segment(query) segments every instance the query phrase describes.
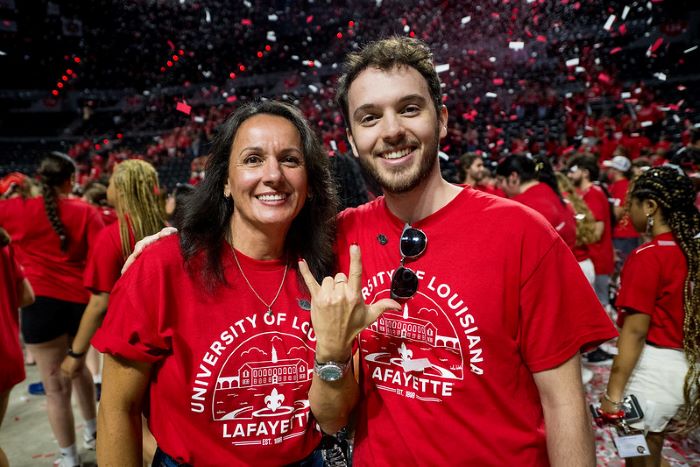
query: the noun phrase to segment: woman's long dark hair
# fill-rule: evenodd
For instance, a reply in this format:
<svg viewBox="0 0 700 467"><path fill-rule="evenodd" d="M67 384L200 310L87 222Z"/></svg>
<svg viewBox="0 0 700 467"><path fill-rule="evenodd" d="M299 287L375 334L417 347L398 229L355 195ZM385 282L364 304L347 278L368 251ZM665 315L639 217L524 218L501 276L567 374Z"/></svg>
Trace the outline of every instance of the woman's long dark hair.
<svg viewBox="0 0 700 467"><path fill-rule="evenodd" d="M223 271L222 257L234 207L231 199L224 198L224 187L228 179L230 153L236 134L243 122L256 115L265 114L279 116L289 121L296 127L300 134L310 194L301 211L293 221L285 242L285 252L295 268L297 258L304 258L315 277L319 280L333 272L334 263L333 246L335 231L335 219L337 199L330 176L328 159L318 139L298 109L288 104L276 101L267 100L245 104L230 115L218 129L206 167L206 176L186 202L186 207L181 219L180 240L181 249L190 274L198 273L203 284L210 290L226 283ZM201 262L194 258L201 253L205 254Z"/></svg>
<svg viewBox="0 0 700 467"><path fill-rule="evenodd" d="M552 189L559 199L562 204L564 204L564 200L559 189L556 177L549 161L545 158L540 156L510 155L499 162L496 173L501 176L507 177L514 172L518 174L522 183L534 180L547 184Z"/></svg>
<svg viewBox="0 0 700 467"><path fill-rule="evenodd" d="M41 186L46 213L53 229L59 237L61 250L66 252L69 242L67 232L59 217L58 194L57 188L66 183L73 175L76 171L76 166L74 162L68 155L58 152L52 152L42 160L37 171L37 176Z"/></svg>

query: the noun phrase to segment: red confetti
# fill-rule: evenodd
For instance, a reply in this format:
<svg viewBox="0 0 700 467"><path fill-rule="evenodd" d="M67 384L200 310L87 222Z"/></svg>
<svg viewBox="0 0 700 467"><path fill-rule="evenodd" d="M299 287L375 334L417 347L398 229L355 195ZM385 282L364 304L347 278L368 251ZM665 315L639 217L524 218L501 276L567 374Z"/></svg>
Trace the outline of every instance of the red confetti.
<svg viewBox="0 0 700 467"><path fill-rule="evenodd" d="M229 75L229 76L231 79L235 79L236 78L236 74L232 72Z"/></svg>
<svg viewBox="0 0 700 467"><path fill-rule="evenodd" d="M190 115L192 107L184 102L185 101L181 102L176 103L176 110L181 112L187 115Z"/></svg>
<svg viewBox="0 0 700 467"><path fill-rule="evenodd" d="M271 50L271 46L270 45L266 45L265 47L265 51L269 51L268 52Z"/></svg>
<svg viewBox="0 0 700 467"><path fill-rule="evenodd" d="M64 81L68 81L68 77L65 75L64 75L60 78Z"/></svg>
<svg viewBox="0 0 700 467"><path fill-rule="evenodd" d="M547 42L547 38L546 37L542 35L538 35L536 39L539 43L540 42L546 43Z"/></svg>
<svg viewBox="0 0 700 467"><path fill-rule="evenodd" d="M74 60L75 63L80 63L81 61L82 60L78 57L75 57Z"/></svg>
<svg viewBox="0 0 700 467"><path fill-rule="evenodd" d="M313 15L308 15L306 19L306 23L308 24L312 22L314 17Z"/></svg>
<svg viewBox="0 0 700 467"><path fill-rule="evenodd" d="M493 84L499 86L503 85L504 84L504 80L501 78L494 78L493 80Z"/></svg>
<svg viewBox="0 0 700 467"><path fill-rule="evenodd" d="M52 95L57 96L58 96L59 92L56 90L52 90Z"/></svg>
<svg viewBox="0 0 700 467"><path fill-rule="evenodd" d="M663 38L659 37L654 43L651 47L650 49L652 53L656 51L661 45L663 42Z"/></svg>
<svg viewBox="0 0 700 467"><path fill-rule="evenodd" d="M262 58L263 56L263 52L259 51L258 51L256 55L257 55L258 58Z"/></svg>
<svg viewBox="0 0 700 467"><path fill-rule="evenodd" d="M244 25L248 26L252 26L252 21L249 19L245 19L245 18L241 20L241 24Z"/></svg>
<svg viewBox="0 0 700 467"><path fill-rule="evenodd" d="M58 81L57 86L60 89L64 87L63 83L59 82Z"/></svg>
<svg viewBox="0 0 700 467"><path fill-rule="evenodd" d="M246 67L244 65L240 64L239 66L239 70L242 72L245 71Z"/></svg>
<svg viewBox="0 0 700 467"><path fill-rule="evenodd" d="M605 83L609 83L611 80L611 78L606 74L601 72L598 76L598 80L601 82Z"/></svg>
<svg viewBox="0 0 700 467"><path fill-rule="evenodd" d="M627 32L627 28L625 24L621 24L618 29L621 35L625 35Z"/></svg>
<svg viewBox="0 0 700 467"><path fill-rule="evenodd" d="M227 103L232 103L237 101L237 96L230 96L226 98Z"/></svg>
<svg viewBox="0 0 700 467"><path fill-rule="evenodd" d="M351 21L348 22L348 27L353 28L355 26L355 22L351 20Z"/></svg>
<svg viewBox="0 0 700 467"><path fill-rule="evenodd" d="M614 54L618 53L623 50L622 49L621 47L614 47L610 52L611 55Z"/></svg>
<svg viewBox="0 0 700 467"><path fill-rule="evenodd" d="M169 46L171 50L175 50L175 46L173 42L172 41L168 39L167 41L168 45Z"/></svg>
<svg viewBox="0 0 700 467"><path fill-rule="evenodd" d="M342 39L343 35L342 32L338 32L336 35L336 36L338 39Z"/></svg>
<svg viewBox="0 0 700 467"><path fill-rule="evenodd" d="M71 69L67 69L66 72L66 74L71 75L73 74L73 70Z"/></svg>

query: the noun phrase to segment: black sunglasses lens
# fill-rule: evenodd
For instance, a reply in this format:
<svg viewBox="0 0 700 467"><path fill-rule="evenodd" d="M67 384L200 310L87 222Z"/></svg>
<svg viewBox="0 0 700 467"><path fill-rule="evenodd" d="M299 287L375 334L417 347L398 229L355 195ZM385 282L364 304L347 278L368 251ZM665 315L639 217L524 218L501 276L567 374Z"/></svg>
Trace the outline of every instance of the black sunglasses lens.
<svg viewBox="0 0 700 467"><path fill-rule="evenodd" d="M393 299L406 299L412 297L416 292L418 288L418 279L415 273L411 269L403 267L399 267L394 273L392 277L391 290L391 295Z"/></svg>
<svg viewBox="0 0 700 467"><path fill-rule="evenodd" d="M422 254L426 248L427 240L426 236L421 230L413 228L406 228L403 232L400 241L400 250L403 257L414 258Z"/></svg>

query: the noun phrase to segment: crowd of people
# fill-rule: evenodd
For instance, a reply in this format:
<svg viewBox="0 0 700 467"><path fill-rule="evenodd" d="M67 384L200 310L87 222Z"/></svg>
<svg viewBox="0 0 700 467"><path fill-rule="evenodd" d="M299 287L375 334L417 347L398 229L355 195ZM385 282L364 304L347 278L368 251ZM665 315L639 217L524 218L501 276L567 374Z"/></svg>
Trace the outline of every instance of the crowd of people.
<svg viewBox="0 0 700 467"><path fill-rule="evenodd" d="M95 449L102 465L329 465L336 461L355 464L596 465L596 455L590 413L585 401L586 363L612 362L611 376L597 412L604 422L621 426L628 396L634 395L645 417L629 425L642 440L638 454L621 453L629 465L659 465L667 430L686 435L700 426L700 292L692 284L698 279L700 218L692 178L700 134L689 126L685 150L642 157L650 142L637 140L638 152L625 143L642 125L604 117L578 131L622 133L606 158L601 145L583 145L556 158L533 152L524 139L493 163L493 152L471 148L461 156L457 180L446 180L440 155L455 126L430 47L418 39L393 35L348 53L335 89L337 124L346 128L350 157L338 146L330 157L317 130L318 118L289 103L256 99L238 106L212 134L213 140L191 186L178 186L169 201L152 163L129 154L101 161L76 197L81 153L45 155L35 180L15 173L1 180L0 225L9 235L2 237L3 311L8 377L1 388L4 408L10 389L23 378L19 331L37 363L46 395L48 420L60 448L60 467L80 465L70 398L74 390L84 421L84 446ZM96 412L94 379L101 371L86 364L90 343L104 355L100 407ZM614 359L601 346L619 336L613 319L621 330ZM345 429L354 449L348 449L334 436ZM91 179L109 179L102 188Z"/></svg>

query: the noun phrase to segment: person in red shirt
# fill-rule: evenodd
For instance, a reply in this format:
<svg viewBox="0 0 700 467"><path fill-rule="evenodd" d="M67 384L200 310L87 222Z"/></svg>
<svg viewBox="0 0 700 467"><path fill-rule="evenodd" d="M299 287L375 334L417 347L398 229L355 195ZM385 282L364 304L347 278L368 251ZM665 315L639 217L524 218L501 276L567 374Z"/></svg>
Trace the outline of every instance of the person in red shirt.
<svg viewBox="0 0 700 467"><path fill-rule="evenodd" d="M590 254L596 271L595 290L600 301L606 308L609 304L609 293L610 277L614 271L614 252L612 242L612 230L610 206L607 196L601 187L593 182L598 180L599 169L594 156L580 155L568 162L568 176L574 185L578 193L586 203L596 219L596 233L597 241L589 245Z"/></svg>
<svg viewBox="0 0 700 467"><path fill-rule="evenodd" d="M525 205L542 214L573 252L576 246L576 224L573 211L568 208L561 195L552 168L548 161L542 158L533 158L525 156L511 155L502 160L499 164L497 170L501 188L508 197Z"/></svg>
<svg viewBox="0 0 700 467"><path fill-rule="evenodd" d="M622 329L607 389L601 401L602 411L606 414L618 415L624 395L635 394L642 408L645 418L631 426L644 430L651 455L648 459L639 458L627 459L627 465L660 465L665 427L674 416L681 421L682 432L688 433L700 426L700 295L700 288L692 286L700 281L700 252L696 235L700 229L700 215L694 205L695 191L690 179L674 167L666 166L651 169L636 179L630 195L629 213L634 226L639 232L648 234L652 239L632 252L622 268L621 287L615 304L620 311L619 322Z"/></svg>
<svg viewBox="0 0 700 467"><path fill-rule="evenodd" d="M438 162L439 140L446 136L448 119L430 50L423 42L403 36L376 41L348 56L336 97L343 113L354 154L383 188L384 195L362 206L345 210L338 218L337 246L339 273L318 283L302 261L300 268L312 296L311 316L316 336L316 372L309 396L312 409L323 430L331 433L343 426L356 403L357 424L352 465L557 465L594 466L594 444L584 400L579 361L580 348L606 340L616 334L567 246L543 217L513 201L452 184L442 178ZM353 353L360 372L356 379L351 365Z"/></svg>
<svg viewBox="0 0 700 467"><path fill-rule="evenodd" d="M315 334L311 325L309 296L301 283L294 260L303 256L319 279L332 271L334 260L332 246L336 202L328 167L329 161L313 131L297 109L281 102L265 101L242 105L224 122L213 144L206 175L188 200L179 235L172 235L149 248L121 277L110 293L109 310L92 343L105 354L102 396L99 415L100 441L97 451L99 465L140 465L141 415L143 411L158 445L153 465L283 465L318 459L321 436L307 398L314 369Z"/></svg>
<svg viewBox="0 0 700 467"><path fill-rule="evenodd" d="M0 228L0 282L3 286L0 290L0 426L4 417L11 391L14 386L25 378L25 374L22 350L19 340L19 322L18 309L34 302L35 296L30 284L25 277L21 267L14 258L13 250L10 244L10 236L4 229ZM4 452L0 446L0 466L9 466L9 462Z"/></svg>
<svg viewBox="0 0 700 467"><path fill-rule="evenodd" d="M639 246L640 238L629 217L625 212L625 206L627 197L627 193L630 183L631 171L632 165L630 160L624 156L618 155L611 160L607 161L603 161L602 165L608 169L609 190L610 196L614 204L614 214L618 224L613 228L612 239L614 248L620 265L623 264L627 257L633 250Z"/></svg>
<svg viewBox="0 0 700 467"><path fill-rule="evenodd" d="M462 183L478 189L479 182L482 181L486 173L486 169L481 155L473 152L464 153L460 158L460 165L462 172Z"/></svg>
<svg viewBox="0 0 700 467"><path fill-rule="evenodd" d="M0 218L13 240L19 262L25 269L25 273L36 294L36 302L22 309L21 329L26 343L36 361L46 393L48 418L61 451L60 467L79 465L79 460L75 439L74 419L71 404L71 392L75 389L82 414L86 422L84 437L87 447L94 443L96 407L92 377L85 367L72 381L61 374L60 365L78 328L82 314L89 297L81 282L88 252L103 226L98 210L79 199L70 197L75 177L76 169L74 162L65 154L54 152L44 158L37 171L42 188L42 197L24 199L20 197L0 201Z"/></svg>

